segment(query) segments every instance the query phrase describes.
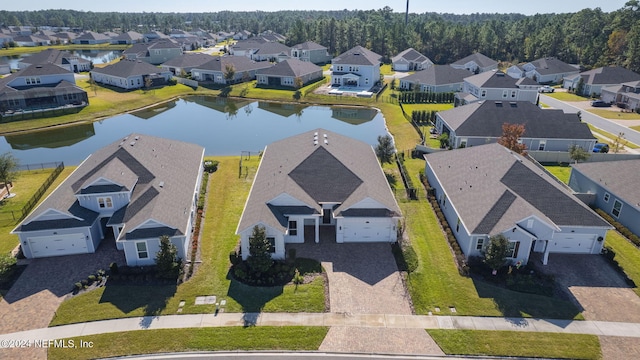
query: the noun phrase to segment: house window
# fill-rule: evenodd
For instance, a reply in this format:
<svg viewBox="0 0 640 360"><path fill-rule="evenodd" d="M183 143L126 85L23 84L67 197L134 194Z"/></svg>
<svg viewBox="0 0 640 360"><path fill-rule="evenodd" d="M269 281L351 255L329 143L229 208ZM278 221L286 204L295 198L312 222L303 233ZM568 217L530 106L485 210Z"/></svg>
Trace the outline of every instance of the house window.
<svg viewBox="0 0 640 360"><path fill-rule="evenodd" d="M516 92L514 89L511 93L511 98L515 98L516 96Z"/></svg>
<svg viewBox="0 0 640 360"><path fill-rule="evenodd" d="M484 245L484 238L477 238L476 243L476 250L482 250Z"/></svg>
<svg viewBox="0 0 640 360"><path fill-rule="evenodd" d="M112 198L110 197L100 197L99 196L98 201L99 208L111 208L113 207Z"/></svg>
<svg viewBox="0 0 640 360"><path fill-rule="evenodd" d="M467 138L461 138L461 139L459 147L461 148L465 148L467 145Z"/></svg>
<svg viewBox="0 0 640 360"><path fill-rule="evenodd" d="M289 231L288 231L290 236L297 236L297 221L290 220L288 223L288 227Z"/></svg>
<svg viewBox="0 0 640 360"><path fill-rule="evenodd" d="M443 198L442 202L443 208L446 208L446 202L447 198L446 193L444 196L443 194Z"/></svg>
<svg viewBox="0 0 640 360"><path fill-rule="evenodd" d="M619 200L615 200L614 203L612 211L612 215L614 215L617 219L619 216L621 211L622 205L622 204Z"/></svg>
<svg viewBox="0 0 640 360"><path fill-rule="evenodd" d="M539 145L539 146L538 150L540 151L544 151L546 146L546 140L540 140Z"/></svg>
<svg viewBox="0 0 640 360"><path fill-rule="evenodd" d="M603 200L608 203L610 198L610 194L609 193L605 193L603 197Z"/></svg>
<svg viewBox="0 0 640 360"><path fill-rule="evenodd" d="M527 222L527 226L526 224L527 229L532 229L534 224L534 220L533 219L529 219Z"/></svg>
<svg viewBox="0 0 640 360"><path fill-rule="evenodd" d="M508 256L506 257L515 258L516 258L518 254L520 242L518 241L514 241L516 242L509 242L508 249L508 253L507 251Z"/></svg>
<svg viewBox="0 0 640 360"><path fill-rule="evenodd" d="M276 252L276 248L275 239L274 237L268 237L265 239L269 242L270 246L269 251L270 253L274 253Z"/></svg>
<svg viewBox="0 0 640 360"><path fill-rule="evenodd" d="M457 220L456 228L456 232L459 232L460 224L461 222L459 218Z"/></svg>
<svg viewBox="0 0 640 360"><path fill-rule="evenodd" d="M486 97L486 90L482 90L481 95L482 98Z"/></svg>
<svg viewBox="0 0 640 360"><path fill-rule="evenodd" d="M504 90L503 93L502 97L505 98L509 97L508 96L508 90Z"/></svg>
<svg viewBox="0 0 640 360"><path fill-rule="evenodd" d="M148 252L146 242L136 242L136 247L138 259L144 259L148 258Z"/></svg>

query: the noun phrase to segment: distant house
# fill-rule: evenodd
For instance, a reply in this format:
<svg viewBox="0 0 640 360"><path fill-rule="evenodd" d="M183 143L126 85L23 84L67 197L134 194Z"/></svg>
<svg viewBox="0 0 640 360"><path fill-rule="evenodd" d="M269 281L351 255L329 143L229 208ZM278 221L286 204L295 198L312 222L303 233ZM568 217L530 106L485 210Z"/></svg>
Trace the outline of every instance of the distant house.
<svg viewBox="0 0 640 360"><path fill-rule="evenodd" d="M602 88L601 93L601 99L608 103L614 103L623 108L635 111L640 108L640 81L633 81L620 84L621 85L607 86Z"/></svg>
<svg viewBox="0 0 640 360"><path fill-rule="evenodd" d="M147 87L149 80L152 87L165 85L172 76L171 72L141 61L133 60L123 60L107 66L103 68L94 68L90 73L91 78L97 83L114 86L129 90Z"/></svg>
<svg viewBox="0 0 640 360"><path fill-rule="evenodd" d="M380 67L382 56L361 46L357 46L349 50L332 59L332 75L331 84L339 86L350 86L369 89L380 81Z"/></svg>
<svg viewBox="0 0 640 360"><path fill-rule="evenodd" d="M153 31L143 34L144 38L149 41L157 40L162 39L167 39L171 38L167 35L159 31Z"/></svg>
<svg viewBox="0 0 640 360"><path fill-rule="evenodd" d="M192 69L200 66L214 59L211 55L206 54L202 53L185 53L178 57L172 59L160 65L160 67L171 72L172 74L176 75L180 75L183 73L190 74Z"/></svg>
<svg viewBox="0 0 640 360"><path fill-rule="evenodd" d="M301 61L297 59L287 59L269 68L261 69L256 72L256 77L258 85L277 86L281 86L295 88L297 79L298 77L301 81L303 85L322 78L323 74L322 68L310 62Z"/></svg>
<svg viewBox="0 0 640 360"><path fill-rule="evenodd" d="M237 32L233 35L233 39L236 40L247 40L252 34L252 33L246 30L242 30L242 31Z"/></svg>
<svg viewBox="0 0 640 360"><path fill-rule="evenodd" d="M90 31L86 31L71 41L75 44L89 45L94 44L98 44L111 43L111 37L106 35Z"/></svg>
<svg viewBox="0 0 640 360"><path fill-rule="evenodd" d="M214 59L200 66L192 68L192 79L199 81L211 81L218 84L230 84L240 82L247 78L251 80L256 79L256 72L260 70L269 68L273 66L270 62L259 62L253 61L244 56L223 56L219 57L214 57ZM234 75L232 80L224 79L228 69L233 69Z"/></svg>
<svg viewBox="0 0 640 360"><path fill-rule="evenodd" d="M18 113L53 110L72 107L83 107L88 105L88 97L86 91L76 86L74 74L67 70L52 64L33 65L0 79L0 112L3 117L12 116Z"/></svg>
<svg viewBox="0 0 640 360"><path fill-rule="evenodd" d="M64 32L59 32L54 35L61 43L65 44L72 43L73 39L74 39L78 36L75 33L67 31L62 31Z"/></svg>
<svg viewBox="0 0 640 360"><path fill-rule="evenodd" d="M585 254L599 254L602 250L607 231L612 227L571 193L571 191L527 159L497 144L489 144L464 149L427 154L425 174L443 213L462 251L467 258L481 255L488 245L490 237L503 234L509 241L508 261L512 264L519 262L526 264L532 251L543 254L543 264L547 264L549 254L556 253Z"/></svg>
<svg viewBox="0 0 640 360"><path fill-rule="evenodd" d="M47 49L23 58L18 63L18 68L23 69L29 66L39 64L45 64L50 63L72 72L83 72L91 70L91 62L69 52L56 49Z"/></svg>
<svg viewBox="0 0 640 360"><path fill-rule="evenodd" d="M287 37L274 31L268 30L259 34L258 37L263 39L267 41L276 42L282 42L284 43L287 39Z"/></svg>
<svg viewBox="0 0 640 360"><path fill-rule="evenodd" d="M573 164L568 186L578 193L590 196L589 205L603 210L635 234L640 237L640 193L637 180L640 172L640 160L630 160L608 161Z"/></svg>
<svg viewBox="0 0 640 360"><path fill-rule="evenodd" d="M192 231L197 198L203 170L202 164L204 149L198 145L133 133L93 153L29 215L11 232L19 236L22 250L27 259L96 252L103 239L115 239L116 248L124 251L128 266L154 265L155 255L160 249L160 236L167 235L178 250L177 257L186 260Z"/></svg>
<svg viewBox="0 0 640 360"><path fill-rule="evenodd" d="M540 84L557 84L562 83L563 79L566 77L580 73L579 67L565 63L554 57L544 57L525 64L521 67L525 76L536 81Z"/></svg>
<svg viewBox="0 0 640 360"><path fill-rule="evenodd" d="M515 79L502 72L496 71L488 71L465 78L463 92L456 94L456 105L464 105L472 102L485 100L508 101L528 101L532 103L536 103L538 98L538 90L540 86L538 83L528 78ZM466 95L472 95L472 98Z"/></svg>
<svg viewBox="0 0 640 360"><path fill-rule="evenodd" d="M237 42L228 48L229 54L235 56L243 56L250 57L254 53L255 53L260 46L268 42L267 40L260 38L253 38L249 40L242 40Z"/></svg>
<svg viewBox="0 0 640 360"><path fill-rule="evenodd" d="M423 91L439 93L450 92L458 92L463 90L465 78L471 76L470 72L464 69L457 69L447 65L433 65L424 70L418 71L410 75L400 79L400 83L399 87L404 90L414 90L416 86L419 86L419 91Z"/></svg>
<svg viewBox="0 0 640 360"><path fill-rule="evenodd" d="M129 32L122 33L111 39L111 43L114 44L132 44L142 42L144 41L144 35L136 32L134 31L127 31Z"/></svg>
<svg viewBox="0 0 640 360"><path fill-rule="evenodd" d="M433 62L427 57L412 48L409 48L399 53L399 54L392 58L392 66L393 70L398 71L418 71L426 69L433 65Z"/></svg>
<svg viewBox="0 0 640 360"><path fill-rule="evenodd" d="M11 68L10 64L3 62L1 63L0 64L0 75L4 75L12 73L11 72Z"/></svg>
<svg viewBox="0 0 640 360"><path fill-rule="evenodd" d="M258 45L253 52L248 53L247 56L251 59L255 61L270 61L272 62L281 61L290 57L291 52L291 48L281 43L277 42L267 42Z"/></svg>
<svg viewBox="0 0 640 360"><path fill-rule="evenodd" d="M12 42L14 37L12 35L0 33L0 45L2 45L7 44Z"/></svg>
<svg viewBox="0 0 640 360"><path fill-rule="evenodd" d="M13 37L13 41L17 46L22 47L29 47L42 46L51 45L51 40L47 39L34 35L22 35Z"/></svg>
<svg viewBox="0 0 640 360"><path fill-rule="evenodd" d="M535 105L525 101L513 102L491 101L483 101L470 104L439 112L436 115L435 126L439 134L449 134L449 143L452 148L470 147L497 142L503 133L502 127L504 123L524 125L525 131L520 140L528 150L537 151L567 151L572 144L582 147L586 151L591 152L596 141L587 124L582 122L576 114L565 114L562 110L542 109Z"/></svg>
<svg viewBox="0 0 640 360"><path fill-rule="evenodd" d="M241 252L244 260L249 256L249 239L255 226L265 227L268 241L272 243L272 258L285 259L285 245L289 243L318 242L348 243L353 242L362 243L381 242L392 243L397 240L397 228L401 213L371 145L322 129L317 129L272 143L266 147L236 231L241 236Z"/></svg>
<svg viewBox="0 0 640 360"><path fill-rule="evenodd" d="M147 43L138 43L123 51L122 55L125 59L134 60L140 60L153 65L158 65L177 57L181 56L183 52L181 45L171 40L168 39L164 40L158 40Z"/></svg>
<svg viewBox="0 0 640 360"><path fill-rule="evenodd" d="M308 41L303 43L295 45L291 48L291 57L303 61L310 62L316 64L325 64L331 61L331 56L328 52L327 48L321 45L311 41Z"/></svg>
<svg viewBox="0 0 640 360"><path fill-rule="evenodd" d="M480 53L475 53L470 55L451 64L451 66L457 69L465 69L473 73L481 73L490 71L497 70L498 66L498 62Z"/></svg>
<svg viewBox="0 0 640 360"><path fill-rule="evenodd" d="M578 89L581 78L583 82L583 88L580 95L590 96L591 95L600 95L603 87L614 86L629 82L640 81L640 74L634 72L625 68L617 66L608 66L594 69L577 74L568 76L564 78L563 87L567 89Z"/></svg>

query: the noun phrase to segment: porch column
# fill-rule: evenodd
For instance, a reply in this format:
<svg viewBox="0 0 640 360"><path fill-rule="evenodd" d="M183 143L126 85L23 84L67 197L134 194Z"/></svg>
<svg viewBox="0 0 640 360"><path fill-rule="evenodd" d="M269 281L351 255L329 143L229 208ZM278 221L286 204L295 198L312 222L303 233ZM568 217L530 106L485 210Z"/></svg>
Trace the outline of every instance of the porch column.
<svg viewBox="0 0 640 360"><path fill-rule="evenodd" d="M543 265L547 265L548 261L549 251L549 240L545 240L545 250L543 258Z"/></svg>
<svg viewBox="0 0 640 360"><path fill-rule="evenodd" d="M315 232L314 230L315 238L315 243L319 243L319 217L315 217Z"/></svg>

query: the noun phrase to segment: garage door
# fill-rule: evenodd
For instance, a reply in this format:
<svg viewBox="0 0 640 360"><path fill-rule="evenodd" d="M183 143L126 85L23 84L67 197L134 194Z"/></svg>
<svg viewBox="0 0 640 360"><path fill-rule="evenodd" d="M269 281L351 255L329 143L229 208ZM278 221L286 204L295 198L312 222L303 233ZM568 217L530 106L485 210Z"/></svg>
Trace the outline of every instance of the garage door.
<svg viewBox="0 0 640 360"><path fill-rule="evenodd" d="M88 252L84 234L80 233L75 234L67 234L29 238L28 240L32 254L34 258L86 253Z"/></svg>
<svg viewBox="0 0 640 360"><path fill-rule="evenodd" d="M550 242L551 245L550 252L563 253L573 253L577 254L584 253L591 253L592 248L593 248L596 236L595 235L575 234L570 234L562 235L556 234Z"/></svg>
<svg viewBox="0 0 640 360"><path fill-rule="evenodd" d="M344 221L342 226L344 231L343 242L391 242L390 236L393 230L391 221L387 219L383 220L362 219L360 220L352 220Z"/></svg>

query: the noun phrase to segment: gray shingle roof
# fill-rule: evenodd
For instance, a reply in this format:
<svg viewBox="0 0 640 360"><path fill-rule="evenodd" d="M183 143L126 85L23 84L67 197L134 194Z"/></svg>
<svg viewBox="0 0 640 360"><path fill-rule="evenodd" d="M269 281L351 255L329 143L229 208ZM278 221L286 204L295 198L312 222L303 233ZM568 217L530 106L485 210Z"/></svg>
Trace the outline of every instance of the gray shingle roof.
<svg viewBox="0 0 640 360"><path fill-rule="evenodd" d="M362 65L376 65L381 62L382 56L361 46L357 46L341 54L332 60L332 64Z"/></svg>
<svg viewBox="0 0 640 360"><path fill-rule="evenodd" d="M640 80L640 74L634 72L625 68L617 66L607 66L586 71L578 74L584 78L585 84L598 85L605 85L618 84Z"/></svg>
<svg viewBox="0 0 640 360"><path fill-rule="evenodd" d="M547 58L542 58L532 61L531 64L535 67L537 72L542 75L553 74L565 73L570 72L578 72L579 69L558 59L554 57L545 57Z"/></svg>
<svg viewBox="0 0 640 360"><path fill-rule="evenodd" d="M536 216L552 225L561 226L580 226L609 227L609 225L583 203L530 161L512 152L498 144L489 144L425 155L429 167L434 171L450 202L454 206L466 228L475 234L486 234L493 235L506 230L529 216Z"/></svg>
<svg viewBox="0 0 640 360"><path fill-rule="evenodd" d="M209 61L213 60L214 57L210 55L202 53L185 53L178 57L169 60L161 65L167 66L182 67L193 67L202 65Z"/></svg>
<svg viewBox="0 0 640 360"><path fill-rule="evenodd" d="M578 171L593 181L626 201L626 202L635 206L640 206L640 189L638 182L640 178L640 160L636 159L632 160L608 161L581 163L572 165L574 171Z"/></svg>
<svg viewBox="0 0 640 360"><path fill-rule="evenodd" d="M371 146L363 142L322 129L317 129L270 144L266 147L237 231L242 231L259 223L284 231L286 227L282 215L291 210L291 204L284 210L279 206L272 206L267 204L285 193L295 199L297 211L302 211L306 214L321 214L322 208L318 201L336 201L341 203L334 210L335 214L345 216L363 215L356 212L346 212L359 208L353 206L367 198L373 199L387 209L386 215L393 214L397 216L401 213ZM314 133L318 134L317 145L314 145ZM324 144L325 134L328 144Z"/></svg>
<svg viewBox="0 0 640 360"><path fill-rule="evenodd" d="M525 78L515 79L505 73L497 71L488 71L475 75L469 76L464 80L477 87L482 88L514 89L517 88L521 85L538 85L538 83L531 79Z"/></svg>
<svg viewBox="0 0 640 360"><path fill-rule="evenodd" d="M212 71L217 71L224 72L227 64L233 65L235 69L236 73L241 72L268 68L274 66L270 63L265 61L261 62L257 62L250 59L244 56L223 56L219 57L214 57L214 59L202 65L197 67L197 69Z"/></svg>
<svg viewBox="0 0 640 360"><path fill-rule="evenodd" d="M270 55L283 53L286 54L290 54L291 48L281 43L277 42L266 42L262 44L259 44L256 48L255 54L262 55Z"/></svg>
<svg viewBox="0 0 640 360"><path fill-rule="evenodd" d="M499 64L498 62L480 53L475 53L468 56L453 63L452 65L464 65L469 62L473 61L482 68Z"/></svg>
<svg viewBox="0 0 640 360"><path fill-rule="evenodd" d="M307 62L296 59L287 59L269 68L258 70L256 74L277 76L300 77L311 74L318 71L322 72L322 68L310 62Z"/></svg>
<svg viewBox="0 0 640 360"><path fill-rule="evenodd" d="M326 47L312 41L308 41L292 46L292 49L307 50L324 50L328 49Z"/></svg>
<svg viewBox="0 0 640 360"><path fill-rule="evenodd" d="M103 34L98 33L90 31L86 31L76 38L76 40L108 40L112 39L110 37Z"/></svg>
<svg viewBox="0 0 640 360"><path fill-rule="evenodd" d="M457 136L499 137L503 134L502 127L503 123L522 124L526 127L523 137L527 138L558 139L585 139L590 140L594 138L587 124L580 121L576 114L566 114L562 110L552 109L542 109L537 106L526 101L512 102L490 101L469 104L438 113L449 128L455 131Z"/></svg>
<svg viewBox="0 0 640 360"><path fill-rule="evenodd" d="M431 60L424 55L412 48L410 48L401 52L392 59L392 62L395 62L401 60L399 59L404 59L408 61L413 62L421 63L427 61L432 62Z"/></svg>
<svg viewBox="0 0 640 360"><path fill-rule="evenodd" d="M42 76L49 75L68 74L72 73L70 71L50 63L31 65L24 69L16 73L14 73L12 78L31 76Z"/></svg>
<svg viewBox="0 0 640 360"><path fill-rule="evenodd" d="M69 63L68 59L72 58L81 63L89 63L90 61L79 57L70 53L66 51L62 51L57 49L47 49L24 58L19 62L26 64L45 64L50 63L58 65L67 64Z"/></svg>
<svg viewBox="0 0 640 360"><path fill-rule="evenodd" d="M415 72L415 73L404 78L402 80L413 83L419 82L420 84L427 85L441 85L463 83L465 78L469 77L471 73L464 69L457 69L447 65L433 65L427 69Z"/></svg>
<svg viewBox="0 0 640 360"><path fill-rule="evenodd" d="M167 71L165 70L145 62L138 60L127 60L125 59L102 68L94 68L90 73L97 73L124 78L135 76L154 74L165 72Z"/></svg>

